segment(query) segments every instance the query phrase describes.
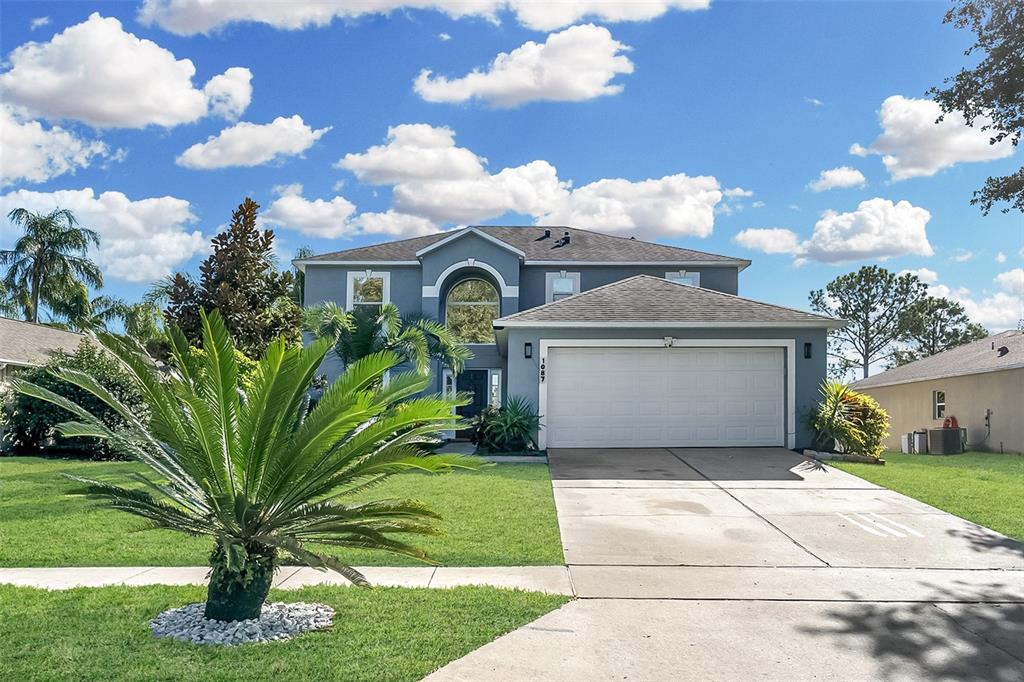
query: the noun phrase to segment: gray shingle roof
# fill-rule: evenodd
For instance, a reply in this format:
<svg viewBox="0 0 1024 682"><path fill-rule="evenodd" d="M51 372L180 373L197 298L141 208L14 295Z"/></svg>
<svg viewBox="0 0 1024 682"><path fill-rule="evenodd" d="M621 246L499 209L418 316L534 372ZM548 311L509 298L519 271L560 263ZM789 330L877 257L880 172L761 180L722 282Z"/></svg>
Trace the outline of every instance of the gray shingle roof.
<svg viewBox="0 0 1024 682"><path fill-rule="evenodd" d="M1024 367L1024 332L1012 330L994 335L887 371L855 382L851 386L857 390L956 376L991 372ZM1008 352L999 354L1003 346Z"/></svg>
<svg viewBox="0 0 1024 682"><path fill-rule="evenodd" d="M4 317L0 317L0 361L22 365L40 365L45 363L50 354L59 349L73 352L84 337L80 334L63 330Z"/></svg>
<svg viewBox="0 0 1024 682"><path fill-rule="evenodd" d="M626 262L662 262L727 263L745 266L750 261L721 255L616 236L571 227L557 226L473 226L478 230L498 239L524 252L527 260L536 261ZM320 260L371 261L415 261L418 250L453 235L452 231L317 255L304 260L309 263ZM554 246L565 231L570 233L570 243L561 247ZM539 240L545 229L551 230L551 238Z"/></svg>
<svg viewBox="0 0 1024 682"><path fill-rule="evenodd" d="M843 322L832 318L752 300L704 288L690 286L647 275L638 275L495 320L495 326L619 326L662 324L669 326L789 326L834 327L841 326Z"/></svg>

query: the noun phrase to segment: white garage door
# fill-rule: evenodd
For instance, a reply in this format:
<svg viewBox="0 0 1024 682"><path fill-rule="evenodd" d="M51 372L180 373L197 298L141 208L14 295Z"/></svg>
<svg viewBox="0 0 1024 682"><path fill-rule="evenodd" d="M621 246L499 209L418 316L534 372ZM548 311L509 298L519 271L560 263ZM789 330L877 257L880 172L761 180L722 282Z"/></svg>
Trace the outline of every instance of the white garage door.
<svg viewBox="0 0 1024 682"><path fill-rule="evenodd" d="M784 446L784 378L783 349L775 348L564 348L550 348L547 359L547 398L544 419L548 447L739 446Z"/></svg>

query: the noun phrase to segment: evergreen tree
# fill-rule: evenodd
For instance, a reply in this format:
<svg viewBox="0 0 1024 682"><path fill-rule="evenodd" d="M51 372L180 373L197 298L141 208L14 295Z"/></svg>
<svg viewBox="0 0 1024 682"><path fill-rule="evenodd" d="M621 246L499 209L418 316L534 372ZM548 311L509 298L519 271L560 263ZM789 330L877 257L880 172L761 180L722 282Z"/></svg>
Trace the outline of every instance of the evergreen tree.
<svg viewBox="0 0 1024 682"><path fill-rule="evenodd" d="M984 327L971 321L960 303L943 298L929 296L910 306L905 312L902 323L905 330L905 340L910 347L894 352L891 366L899 366L985 337L989 334Z"/></svg>
<svg viewBox="0 0 1024 682"><path fill-rule="evenodd" d="M198 282L180 273L176 275L169 293L169 304L165 315L196 345L201 345L202 327L200 313L218 310L238 347L251 357L260 357L271 340L283 336L288 343L301 342L302 310L291 298L294 276L289 272L278 272L273 253L273 231L257 229L258 204L247 197L234 212L229 227L213 239L213 253L200 265L200 278Z"/></svg>

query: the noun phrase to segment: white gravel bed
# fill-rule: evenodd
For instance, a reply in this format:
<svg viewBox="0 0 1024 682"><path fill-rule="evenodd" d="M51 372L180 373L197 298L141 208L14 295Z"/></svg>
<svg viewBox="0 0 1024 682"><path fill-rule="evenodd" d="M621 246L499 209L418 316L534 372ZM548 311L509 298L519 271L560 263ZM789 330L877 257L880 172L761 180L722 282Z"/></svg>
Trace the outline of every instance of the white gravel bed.
<svg viewBox="0 0 1024 682"><path fill-rule="evenodd" d="M240 621L221 621L204 618L205 603L196 603L165 611L150 621L151 630L156 638L168 638L204 645L236 646L241 644L287 640L305 632L330 628L333 622L334 610L323 604L298 602L294 603L264 603L260 618Z"/></svg>

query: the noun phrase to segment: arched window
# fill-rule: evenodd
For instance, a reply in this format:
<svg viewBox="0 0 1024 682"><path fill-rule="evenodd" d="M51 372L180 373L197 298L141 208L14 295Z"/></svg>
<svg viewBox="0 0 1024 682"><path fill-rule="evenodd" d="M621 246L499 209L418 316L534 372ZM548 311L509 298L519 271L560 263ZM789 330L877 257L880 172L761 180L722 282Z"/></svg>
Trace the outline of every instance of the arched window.
<svg viewBox="0 0 1024 682"><path fill-rule="evenodd" d="M461 343L492 343L495 339L492 321L500 316L500 299L494 286L482 279L466 279L454 285L449 292L446 301L446 324Z"/></svg>

